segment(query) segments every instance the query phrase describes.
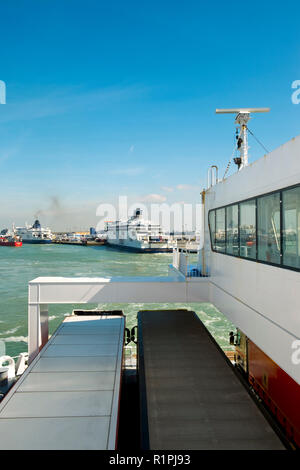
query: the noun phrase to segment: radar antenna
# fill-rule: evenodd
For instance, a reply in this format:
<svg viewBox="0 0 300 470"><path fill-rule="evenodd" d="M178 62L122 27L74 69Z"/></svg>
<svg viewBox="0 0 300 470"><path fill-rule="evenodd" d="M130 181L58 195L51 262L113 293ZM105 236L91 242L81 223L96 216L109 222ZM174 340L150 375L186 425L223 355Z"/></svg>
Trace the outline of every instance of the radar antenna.
<svg viewBox="0 0 300 470"><path fill-rule="evenodd" d="M271 108L234 108L232 109L216 109L216 114L224 114L231 113L236 114L235 123L239 126L239 130L236 137L237 139L237 148L240 153L240 157L233 160L237 163L239 170L248 165L248 148L247 128L247 124L251 117L251 113L256 113L269 112Z"/></svg>

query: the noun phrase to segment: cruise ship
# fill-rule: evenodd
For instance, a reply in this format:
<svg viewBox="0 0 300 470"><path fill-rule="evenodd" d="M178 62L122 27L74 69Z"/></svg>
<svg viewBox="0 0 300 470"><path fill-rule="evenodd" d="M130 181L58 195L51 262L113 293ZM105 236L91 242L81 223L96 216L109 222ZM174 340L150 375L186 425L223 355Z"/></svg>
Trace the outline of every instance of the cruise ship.
<svg viewBox="0 0 300 470"><path fill-rule="evenodd" d="M27 224L23 227L15 227L14 231L16 235L22 238L23 243L40 244L46 244L52 242L52 231L48 228L42 228L41 224L40 224L39 220L35 220L34 224L31 226Z"/></svg>
<svg viewBox="0 0 300 470"><path fill-rule="evenodd" d="M16 367L21 375L0 403L0 449L79 449L186 450L184 456L189 464L189 450L243 450L300 449L300 326L299 319L300 223L300 135L248 165L247 125L250 115L264 109L238 108L221 112L235 112L238 129L236 172L222 179L218 178L215 164L211 168L207 188L202 191L203 217L198 262L193 266L185 250L175 249L167 276L135 277L39 277L29 282L28 307L28 368L21 357ZM211 303L236 326L236 331L228 332L228 341L235 349L233 361L229 360L191 308L194 303ZM126 318L121 311L90 310L94 304L151 303L151 309L138 311L137 324L133 329L126 328ZM55 304L84 304L88 307L67 317L49 338L49 307ZM130 343L137 344L137 367L128 369L124 360L125 351ZM166 303L180 303L182 307L170 311L161 306ZM10 361L7 372L14 376L14 364Z"/></svg>
<svg viewBox="0 0 300 470"><path fill-rule="evenodd" d="M107 243L112 246L122 249L138 252L146 252L150 253L161 252L172 252L174 246L174 242L169 235L165 234L159 224L155 224L148 220L145 220L142 216L142 209L137 208L129 219L124 221L120 220L112 222L107 222L106 230L107 236Z"/></svg>

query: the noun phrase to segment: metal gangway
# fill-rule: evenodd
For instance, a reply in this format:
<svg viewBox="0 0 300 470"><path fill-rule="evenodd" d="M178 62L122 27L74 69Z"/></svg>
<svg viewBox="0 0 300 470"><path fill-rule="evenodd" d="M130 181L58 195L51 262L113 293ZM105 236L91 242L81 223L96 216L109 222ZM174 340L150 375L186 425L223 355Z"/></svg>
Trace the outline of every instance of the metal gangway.
<svg viewBox="0 0 300 470"><path fill-rule="evenodd" d="M121 315L72 315L66 318L28 367L0 404L0 449L13 450L75 450L79 449L94 450L116 449L117 437L125 321L125 317Z"/></svg>
<svg viewBox="0 0 300 470"><path fill-rule="evenodd" d="M164 450L230 450L242 450L284 449L282 442L235 373L231 364L194 312L186 310L159 310L155 311L141 311L138 315L138 360L141 406L141 445L143 449Z"/></svg>

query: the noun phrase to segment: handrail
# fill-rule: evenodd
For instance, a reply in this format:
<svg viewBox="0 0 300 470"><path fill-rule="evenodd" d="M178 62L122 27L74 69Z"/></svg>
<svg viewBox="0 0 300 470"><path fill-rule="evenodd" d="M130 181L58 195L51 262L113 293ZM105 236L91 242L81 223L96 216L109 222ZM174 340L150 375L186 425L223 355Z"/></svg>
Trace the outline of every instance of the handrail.
<svg viewBox="0 0 300 470"><path fill-rule="evenodd" d="M218 183L218 166L216 165L212 165L208 170L208 178L207 182L208 184L208 188L209 188ZM214 174L215 178L213 178L213 169L215 169L215 170Z"/></svg>

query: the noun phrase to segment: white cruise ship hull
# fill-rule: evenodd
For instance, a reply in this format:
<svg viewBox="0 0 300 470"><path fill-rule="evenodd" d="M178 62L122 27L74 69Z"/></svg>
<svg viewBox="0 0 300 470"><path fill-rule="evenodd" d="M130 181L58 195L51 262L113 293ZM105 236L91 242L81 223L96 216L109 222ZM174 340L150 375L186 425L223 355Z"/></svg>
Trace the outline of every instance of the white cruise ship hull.
<svg viewBox="0 0 300 470"><path fill-rule="evenodd" d="M108 239L108 245L115 248L129 251L138 252L156 253L165 252L173 252L173 247L170 243L166 242L146 242L137 240L125 239Z"/></svg>

